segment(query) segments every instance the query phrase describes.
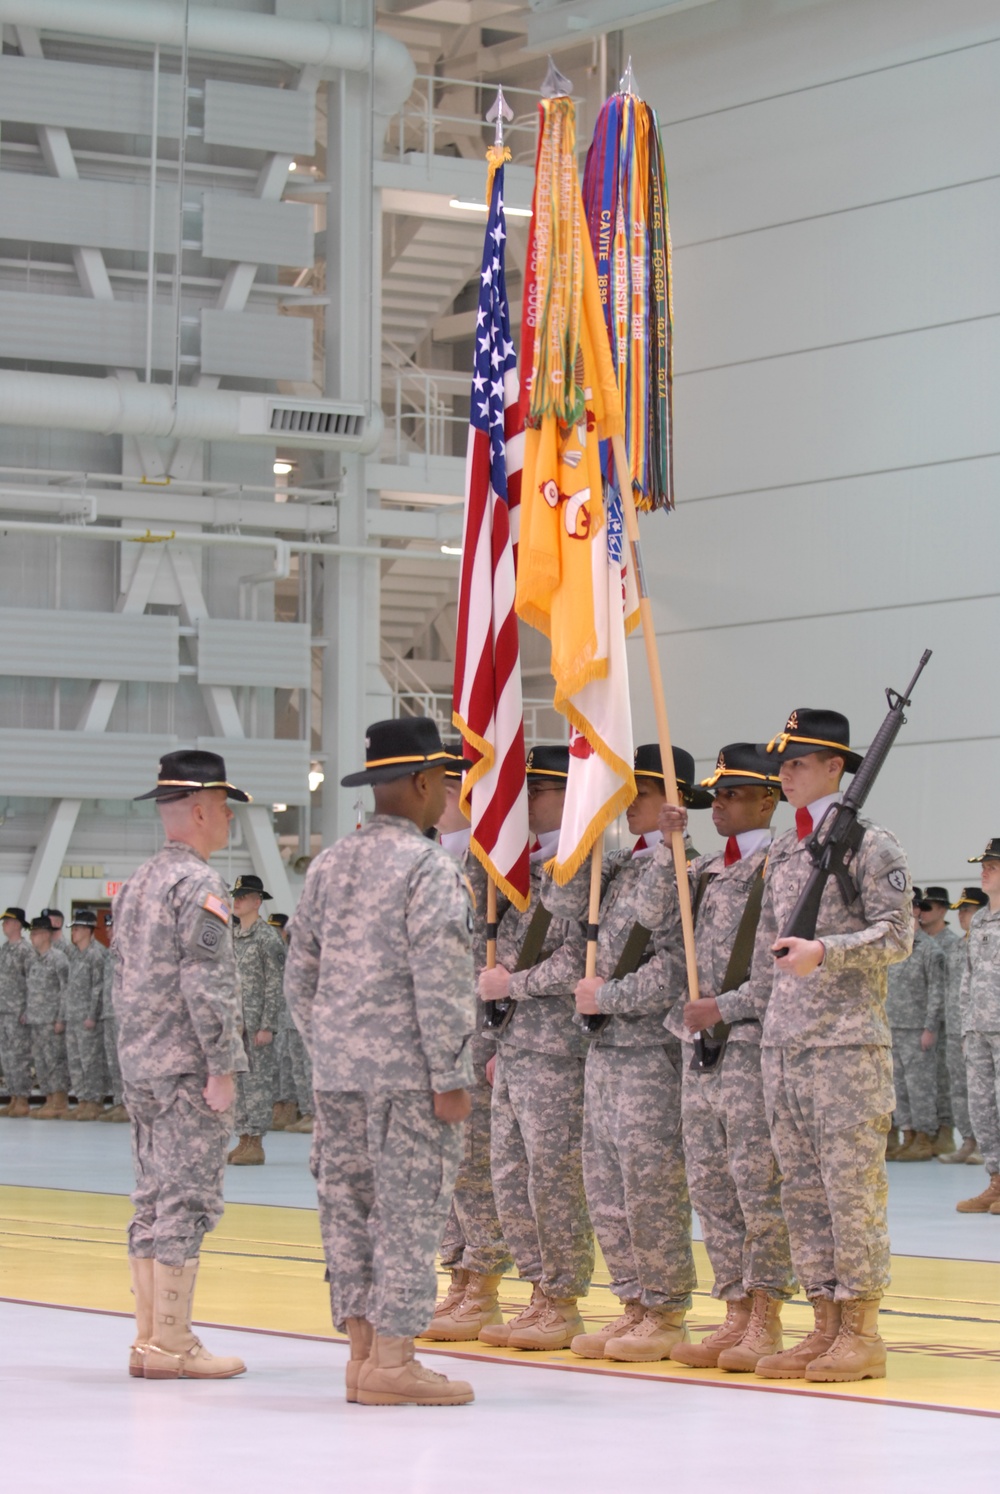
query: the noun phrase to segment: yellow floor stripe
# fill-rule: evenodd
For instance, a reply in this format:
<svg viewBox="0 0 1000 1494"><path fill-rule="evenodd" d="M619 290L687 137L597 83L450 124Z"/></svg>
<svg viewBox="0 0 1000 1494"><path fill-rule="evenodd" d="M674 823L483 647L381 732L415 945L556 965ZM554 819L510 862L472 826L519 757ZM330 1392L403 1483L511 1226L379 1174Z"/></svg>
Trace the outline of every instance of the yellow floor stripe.
<svg viewBox="0 0 1000 1494"><path fill-rule="evenodd" d="M638 1373L660 1379L857 1398L1000 1415L1000 1264L913 1257L894 1258L892 1291L883 1304L882 1331L890 1349L889 1379L842 1386L810 1386L805 1382L763 1382L713 1371L693 1371L669 1363L616 1368L610 1361L581 1362L568 1353L525 1354L474 1344L454 1346L461 1355L616 1374ZM125 1230L130 1214L129 1200L118 1195L0 1186L0 1298L129 1313L132 1305L125 1262ZM218 1229L206 1240L197 1301L199 1320L259 1330L333 1338L317 1218L312 1210L230 1203ZM711 1274L703 1246L695 1244L700 1289L689 1322L697 1330L716 1324L723 1313L707 1294ZM601 1261L585 1308L588 1324L606 1323L619 1312ZM804 1301L787 1306L783 1317L791 1339L806 1331L812 1316ZM528 1287L512 1279L504 1283L503 1304L513 1309L527 1301Z"/></svg>

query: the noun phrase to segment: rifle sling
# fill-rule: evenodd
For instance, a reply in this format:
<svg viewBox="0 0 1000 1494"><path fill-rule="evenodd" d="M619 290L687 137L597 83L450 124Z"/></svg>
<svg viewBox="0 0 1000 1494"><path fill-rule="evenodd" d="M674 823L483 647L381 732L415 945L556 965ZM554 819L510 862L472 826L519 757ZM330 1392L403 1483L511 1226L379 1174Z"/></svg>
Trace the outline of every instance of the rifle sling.
<svg viewBox="0 0 1000 1494"><path fill-rule="evenodd" d="M763 863L749 893L730 954L722 984L720 994L736 989L746 980L749 974L762 904L764 885L764 865ZM732 1024L720 1021L698 1039L691 1068L699 1073L712 1072L718 1068L725 1050ZM702 881L707 885L713 874L703 873L699 880L698 903L703 893Z"/></svg>
<svg viewBox="0 0 1000 1494"><path fill-rule="evenodd" d="M530 969L538 963L544 943L553 915L539 900L534 910L524 938L515 968L518 972Z"/></svg>
<svg viewBox="0 0 1000 1494"><path fill-rule="evenodd" d="M635 972L641 966L652 932L641 923L637 922L632 925L618 961L613 972L611 979L618 980Z"/></svg>

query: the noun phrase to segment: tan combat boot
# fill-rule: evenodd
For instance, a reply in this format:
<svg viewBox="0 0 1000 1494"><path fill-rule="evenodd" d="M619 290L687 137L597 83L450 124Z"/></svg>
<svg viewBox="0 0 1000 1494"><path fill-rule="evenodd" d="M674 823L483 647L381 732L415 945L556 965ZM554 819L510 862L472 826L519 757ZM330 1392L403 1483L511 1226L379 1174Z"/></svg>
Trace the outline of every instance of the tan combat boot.
<svg viewBox="0 0 1000 1494"><path fill-rule="evenodd" d="M573 1338L584 1332L584 1325L578 1310L576 1298L555 1298L544 1295L541 1310L532 1322L511 1329L508 1338L508 1347L526 1350L557 1350L569 1348Z"/></svg>
<svg viewBox="0 0 1000 1494"><path fill-rule="evenodd" d="M783 1351L783 1337L781 1327L781 1300L770 1297L766 1291L759 1289L753 1292L753 1310L745 1335L738 1344L725 1349L718 1357L718 1367L729 1372L753 1372L761 1359L765 1357L779 1354Z"/></svg>
<svg viewBox="0 0 1000 1494"><path fill-rule="evenodd" d="M803 1378L808 1365L830 1349L839 1331L841 1314L840 1304L823 1298L812 1299L814 1315L814 1328L800 1343L778 1353L761 1357L755 1368L755 1373L762 1378Z"/></svg>
<svg viewBox="0 0 1000 1494"><path fill-rule="evenodd" d="M232 1165L241 1166L248 1165L262 1165L265 1161L265 1155L260 1136L241 1135L237 1146L227 1155L227 1162Z"/></svg>
<svg viewBox="0 0 1000 1494"><path fill-rule="evenodd" d="M912 1140L900 1150L895 1160L899 1162L912 1162L932 1160L935 1154L933 1140L929 1134L918 1131L914 1135Z"/></svg>
<svg viewBox="0 0 1000 1494"><path fill-rule="evenodd" d="M974 1137L964 1137L960 1146L948 1153L938 1153L938 1161L947 1164L966 1164L976 1151L976 1143Z"/></svg>
<svg viewBox="0 0 1000 1494"><path fill-rule="evenodd" d="M103 1112L99 1118L100 1121L106 1123L127 1123L129 1120L129 1115L123 1103L119 1105L114 1105Z"/></svg>
<svg viewBox="0 0 1000 1494"><path fill-rule="evenodd" d="M647 1309L641 1322L626 1334L609 1340L606 1347L606 1356L610 1359L623 1362L655 1362L670 1358L674 1346L689 1339L685 1324L686 1308L657 1307Z"/></svg>
<svg viewBox="0 0 1000 1494"><path fill-rule="evenodd" d="M900 1138L892 1149L887 1148L887 1160L898 1160L901 1151L905 1150L914 1139L915 1133L912 1129L904 1128L899 1134Z"/></svg>
<svg viewBox="0 0 1000 1494"><path fill-rule="evenodd" d="M485 1275L466 1272L469 1278L462 1298L445 1314L439 1309L428 1328L422 1336L433 1341L467 1342L478 1339L482 1329L503 1324L498 1301L498 1290L503 1274Z"/></svg>
<svg viewBox="0 0 1000 1494"><path fill-rule="evenodd" d="M480 1331L479 1340L491 1346L503 1347L508 1345L510 1332L534 1323L543 1308L545 1300L539 1285L533 1284L531 1299L528 1304L509 1320L485 1327Z"/></svg>
<svg viewBox="0 0 1000 1494"><path fill-rule="evenodd" d="M43 1105L31 1112L31 1119L64 1119L68 1111L68 1096L63 1092L54 1092L47 1096Z"/></svg>
<svg viewBox="0 0 1000 1494"><path fill-rule="evenodd" d="M878 1332L879 1301L855 1300L841 1303L841 1325L837 1337L830 1349L814 1360L805 1370L805 1379L817 1382L845 1382L871 1378L884 1378L886 1374L886 1348Z"/></svg>
<svg viewBox="0 0 1000 1494"><path fill-rule="evenodd" d="M87 1101L78 1104L71 1117L77 1121L95 1121L101 1117L103 1110L103 1106L94 1101Z"/></svg>
<svg viewBox="0 0 1000 1494"><path fill-rule="evenodd" d="M470 1273L463 1268L452 1268L450 1276L450 1281L445 1296L436 1306L426 1333L420 1336L426 1338L439 1319L448 1318L463 1299L468 1285Z"/></svg>
<svg viewBox="0 0 1000 1494"><path fill-rule="evenodd" d="M130 1349L129 1366L129 1376L137 1378L144 1378L145 1353L153 1333L154 1300L154 1262L152 1258L130 1256L131 1290L135 1300L136 1336Z"/></svg>
<svg viewBox="0 0 1000 1494"><path fill-rule="evenodd" d="M185 1378L206 1379L229 1378L245 1372L246 1366L238 1357L221 1357L213 1355L202 1345L191 1329L193 1297L199 1261L195 1258L185 1262L183 1268L154 1262L154 1332L144 1351L144 1377L150 1379L168 1379Z"/></svg>
<svg viewBox="0 0 1000 1494"><path fill-rule="evenodd" d="M281 1131L296 1120L298 1112L296 1104L289 1102L274 1102L270 1130L275 1131Z"/></svg>
<svg viewBox="0 0 1000 1494"><path fill-rule="evenodd" d="M958 1202L955 1211L966 1214L985 1214L991 1212L992 1206L995 1202L1000 1202L1000 1174L990 1174L987 1187L982 1193L974 1197Z"/></svg>
<svg viewBox="0 0 1000 1494"><path fill-rule="evenodd" d="M285 1128L287 1133L302 1134L311 1134L314 1129L314 1120L312 1114L306 1114L292 1123L288 1124Z"/></svg>
<svg viewBox="0 0 1000 1494"><path fill-rule="evenodd" d="M670 1351L670 1360L692 1367L715 1367L722 1351L734 1347L743 1337L750 1322L752 1301L750 1297L726 1301L726 1318L718 1327L697 1343L680 1341Z"/></svg>
<svg viewBox="0 0 1000 1494"><path fill-rule="evenodd" d="M897 1128L893 1127L889 1132L886 1139L886 1147L885 1156L887 1161L895 1160L897 1158L902 1145L900 1138L900 1134Z"/></svg>
<svg viewBox="0 0 1000 1494"><path fill-rule="evenodd" d="M13 1096L8 1112L8 1118L24 1118L28 1117L30 1113L30 1109L28 1096Z"/></svg>
<svg viewBox="0 0 1000 1494"><path fill-rule="evenodd" d="M942 1124L932 1140L932 1144L935 1156L940 1157L954 1154L956 1150L954 1138L954 1127Z"/></svg>
<svg viewBox="0 0 1000 1494"><path fill-rule="evenodd" d="M366 1318L355 1318L346 1319L346 1327L350 1344L350 1351L345 1376L347 1402L354 1403L358 1400L357 1390L360 1367L369 1357L375 1332Z"/></svg>
<svg viewBox="0 0 1000 1494"><path fill-rule="evenodd" d="M641 1322L645 1314L645 1308L637 1301L623 1303L624 1311L620 1316L596 1332L579 1334L573 1338L570 1344L571 1352L580 1357L597 1359L606 1358L606 1346L609 1339L626 1334Z"/></svg>
<svg viewBox="0 0 1000 1494"><path fill-rule="evenodd" d="M414 1358L413 1338L375 1335L368 1359L359 1367L357 1398L359 1405L459 1405L474 1401L473 1389L469 1383L462 1381L450 1381L444 1376L427 1369Z"/></svg>

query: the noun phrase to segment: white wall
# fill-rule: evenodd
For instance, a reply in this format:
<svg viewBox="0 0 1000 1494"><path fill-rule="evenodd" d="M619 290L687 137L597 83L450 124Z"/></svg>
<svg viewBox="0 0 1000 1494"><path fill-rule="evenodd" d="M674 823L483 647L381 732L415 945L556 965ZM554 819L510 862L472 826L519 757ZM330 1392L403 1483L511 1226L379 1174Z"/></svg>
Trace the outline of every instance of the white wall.
<svg viewBox="0 0 1000 1494"><path fill-rule="evenodd" d="M871 813L896 831L909 853L915 880L958 887L977 878L965 859L1000 829L997 783L1000 710L991 660L1000 639L1000 219L1000 6L993 0L719 0L626 33L641 90L660 115L669 182L675 270L677 513L642 520L673 735L707 770L723 742L773 736L793 705L829 706L849 715L855 746L866 746L884 715L884 686L905 687L924 646L935 650L896 750L870 801ZM640 642L631 646L637 740L654 736ZM700 818L695 838L708 849L716 837Z"/></svg>

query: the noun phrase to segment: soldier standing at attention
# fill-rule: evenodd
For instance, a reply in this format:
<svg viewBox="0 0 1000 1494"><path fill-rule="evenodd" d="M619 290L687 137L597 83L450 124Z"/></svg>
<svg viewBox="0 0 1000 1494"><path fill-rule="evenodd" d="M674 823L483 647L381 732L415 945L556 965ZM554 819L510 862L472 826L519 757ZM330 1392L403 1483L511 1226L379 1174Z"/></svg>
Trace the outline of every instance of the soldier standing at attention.
<svg viewBox="0 0 1000 1494"><path fill-rule="evenodd" d="M227 799L250 802L249 795L227 782L223 758L209 751L183 750L163 756L155 789L137 797L155 800L166 835L165 845L126 881L114 901L114 1004L136 1182L128 1249L138 1330L128 1363L130 1375L151 1379L232 1377L246 1370L240 1358L212 1356L190 1329L201 1242L223 1215L222 1187L235 1092L234 1074L248 1068L241 1033L240 998L226 887L207 859L227 845L232 814Z"/></svg>
<svg viewBox="0 0 1000 1494"><path fill-rule="evenodd" d="M938 1131L938 1095L936 1041L944 1004L947 973L944 947L916 928L911 956L888 970L886 1012L892 1035L892 1056L896 1104L886 1154L887 1160L911 1162L933 1159ZM902 1144L892 1144L896 1129L902 1130ZM926 904L921 897L917 915Z"/></svg>
<svg viewBox="0 0 1000 1494"><path fill-rule="evenodd" d="M471 1093L472 1111L465 1130L465 1147L450 1214L440 1252L442 1263L451 1273L450 1288L437 1307L423 1338L435 1341L463 1342L477 1339L483 1328L503 1323L497 1297L502 1276L512 1264L497 1213L490 1166L491 1088L486 1071L497 1050L493 1035L480 1027L470 1041L474 1081ZM449 765L445 771L446 804L436 827L442 848L455 858L472 886L475 900L473 954L475 976L485 967L487 886L486 872L470 849L471 828L461 808L462 768ZM455 759L461 760L461 743L447 744ZM498 914L507 903L498 889Z"/></svg>
<svg viewBox="0 0 1000 1494"><path fill-rule="evenodd" d="M240 1141L226 1158L231 1165L261 1165L266 1160L262 1140L272 1121L276 1078L276 1050L274 1042L284 1004L282 986L286 949L280 934L259 917L262 903L272 899L258 876L245 875L238 878L232 890L236 962L241 991L243 1028L250 1066L249 1071L238 1075L234 1126Z"/></svg>
<svg viewBox="0 0 1000 1494"><path fill-rule="evenodd" d="M69 1073L65 1037L65 999L69 968L68 956L55 944L55 929L49 917L43 914L31 921L30 936L33 953L28 963L26 1013L31 1032L32 1061L39 1087L46 1096L45 1105L30 1112L31 1119L65 1119L68 1114Z"/></svg>
<svg viewBox="0 0 1000 1494"><path fill-rule="evenodd" d="M335 1328L348 1333L347 1400L369 1405L456 1405L473 1400L472 1386L431 1372L414 1359L413 1342L433 1317L436 1295L435 1258L444 1230L462 1155L472 1073L469 1047L476 1020L471 949L472 913L469 889L453 858L425 836L444 809L446 753L432 719L379 721L367 729L365 769L342 779L343 786L373 785L376 815L361 829L321 852L311 863L291 930L284 991L313 1063L315 1112L312 1157Z"/></svg>
<svg viewBox="0 0 1000 1494"><path fill-rule="evenodd" d="M989 901L973 915L965 947L965 961L960 998L971 1124L989 1177L985 1191L956 1205L958 1212L1000 1214L1000 837L989 839L983 853L968 860L981 863L982 890Z"/></svg>
<svg viewBox="0 0 1000 1494"><path fill-rule="evenodd" d="M588 1291L594 1264L594 1244L584 1188L581 1151L586 1036L575 1020L574 989L585 968L585 932L578 918L551 917L543 903L544 863L556 853L565 798L570 754L566 746L537 746L527 754L528 829L537 839L530 856L530 902L524 914L510 904L499 921L496 967L479 974L480 1000L514 1001L513 1014L498 1035L491 1118L491 1170L499 1220L521 1277L533 1284L531 1303L509 1322L484 1327L479 1337L486 1343L526 1349L562 1349L585 1330L576 1303ZM589 863L579 874L583 885L589 885Z"/></svg>
<svg viewBox="0 0 1000 1494"><path fill-rule="evenodd" d="M71 1118L80 1121L92 1121L101 1117L107 1081L100 1017L106 960L104 948L95 938L97 919L93 910L83 909L73 914L70 934L72 945L66 996L66 1042L72 1088L78 1102Z"/></svg>
<svg viewBox="0 0 1000 1494"><path fill-rule="evenodd" d="M967 1078L962 1035L961 989L966 957L968 936L973 916L981 908L988 904L988 898L979 886L964 887L960 897L950 908L957 912L961 934L948 945L948 979L945 1004L946 1046L950 1088L956 1124L962 1137L962 1144L954 1152L938 1155L940 1163L982 1165L983 1159L973 1132L969 1108Z"/></svg>
<svg viewBox="0 0 1000 1494"><path fill-rule="evenodd" d="M815 1328L800 1344L757 1362L758 1376L835 1382L885 1377L885 1346L878 1333L878 1305L890 1279L885 1146L893 1105L891 1038L885 1014L887 966L908 956L912 945L911 884L904 853L891 832L859 819L864 836L847 869L854 894L849 904L835 878L825 884L813 940L780 936L814 867L804 841L839 800L842 774L857 771L862 759L850 749L848 719L834 711L799 708L765 750L778 770L782 790L795 811L796 827L774 841L768 859L761 916L752 963L750 998L763 1021L762 1073L772 1141L783 1177L781 1198L796 1274L814 1308Z"/></svg>
<svg viewBox="0 0 1000 1494"><path fill-rule="evenodd" d="M31 1090L31 1034L26 1011L27 1001L27 969L31 956L31 945L22 937L27 921L24 909L10 906L2 914L3 941L0 945L0 1064L10 1098L9 1103L0 1108L0 1117L23 1118L29 1116L29 1098Z"/></svg>
<svg viewBox="0 0 1000 1494"><path fill-rule="evenodd" d="M699 857L689 864L699 977L699 999L673 1005L666 1025L684 1041L682 1108L684 1149L692 1201L698 1213L714 1275L713 1293L726 1304L725 1322L698 1343L678 1343L669 1357L691 1367L717 1367L733 1372L752 1372L761 1358L784 1348L779 1314L795 1287L787 1230L781 1210L780 1175L770 1143L761 1070L761 1026L746 987L761 905L765 868L772 839L771 821L782 792L774 769L753 744L738 741L721 749L714 773L701 786L714 789L713 823L726 843L722 853ZM684 812L665 804L659 818L665 836L682 826ZM699 1069L692 1041L698 1032L707 1043ZM668 883L676 904L675 882Z"/></svg>
<svg viewBox="0 0 1000 1494"><path fill-rule="evenodd" d="M65 920L64 914L61 910L54 908L43 908L41 916L49 918L54 932L53 946L59 949L68 956L66 940L63 932Z"/></svg>
<svg viewBox="0 0 1000 1494"><path fill-rule="evenodd" d="M313 1132L313 1085L311 1065L303 1040L291 1017L283 994L277 1037L277 1062L276 1101L272 1115L271 1129L306 1134ZM287 953L289 915L272 912L267 919L268 925L276 930Z"/></svg>
<svg viewBox="0 0 1000 1494"><path fill-rule="evenodd" d="M112 995L115 969L114 955L109 948L104 964L101 1009L100 1013L103 1045L113 1105L98 1117L102 1122L127 1123L129 1118L124 1102L124 1085L118 1055L118 1032L114 1012ZM111 934L113 930L113 914L109 911L106 915L106 927Z"/></svg>
<svg viewBox="0 0 1000 1494"><path fill-rule="evenodd" d="M660 746L648 743L635 749L634 765L637 793L627 811L629 833L638 836L634 847L604 857L596 973L577 982L574 1001L581 1016L601 1019L590 1040L585 1069L583 1164L588 1209L611 1276L611 1288L625 1309L618 1318L596 1332L576 1335L570 1346L574 1355L630 1362L653 1362L669 1358L674 1345L688 1338L684 1322L697 1281L691 1244L691 1214L681 1133L681 1044L663 1031L665 1017L678 992L672 959L676 927L675 907L659 905L654 914L643 917L643 893L663 841L657 818L666 799ZM694 760L683 748L673 748L673 766L680 797L691 807L708 808L711 796L694 786ZM566 888L546 886L543 900L554 910L587 918L588 890L576 879Z"/></svg>
<svg viewBox="0 0 1000 1494"><path fill-rule="evenodd" d="M958 1096L952 1094L951 1063L948 1056L947 1031L947 1013L952 973L964 939L946 922L951 906L950 895L945 887L929 886L924 895L923 906L918 912L918 925L926 936L937 943L945 958L945 977L941 1007L933 1013L937 1068L937 1088L939 1129L934 1141L934 1154L940 1160L955 1153L954 1130L960 1118L962 1123L959 1128L963 1137L969 1136L967 1101L963 1074Z"/></svg>

